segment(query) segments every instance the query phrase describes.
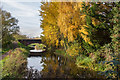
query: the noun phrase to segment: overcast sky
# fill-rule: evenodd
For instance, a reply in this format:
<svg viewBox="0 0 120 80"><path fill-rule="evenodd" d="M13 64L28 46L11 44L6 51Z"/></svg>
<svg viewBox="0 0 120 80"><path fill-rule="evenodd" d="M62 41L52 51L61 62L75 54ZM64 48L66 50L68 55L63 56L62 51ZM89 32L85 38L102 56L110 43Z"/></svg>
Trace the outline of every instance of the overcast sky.
<svg viewBox="0 0 120 80"><path fill-rule="evenodd" d="M18 24L20 28L20 33L24 34L30 37L36 37L41 35L42 29L40 27L40 19L41 17L39 15L39 11L37 10L40 10L40 4L41 6L40 2L2 2L2 6L3 10L7 10L6 11L11 13L12 16L19 20L19 23Z"/></svg>

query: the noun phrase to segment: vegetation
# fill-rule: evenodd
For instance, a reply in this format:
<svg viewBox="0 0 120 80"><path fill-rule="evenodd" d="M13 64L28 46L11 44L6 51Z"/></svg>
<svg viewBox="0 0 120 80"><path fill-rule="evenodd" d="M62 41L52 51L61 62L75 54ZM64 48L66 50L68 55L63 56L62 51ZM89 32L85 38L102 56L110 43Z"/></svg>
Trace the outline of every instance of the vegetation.
<svg viewBox="0 0 120 80"><path fill-rule="evenodd" d="M16 39L12 36L18 33L19 31L19 26L17 25L18 21L18 20L11 16L11 14L9 12L5 11L0 8L1 14L1 20L0 21L2 21L1 24L2 22L1 28L2 36L1 34L2 37L0 39L0 45L2 45L2 54L3 54L9 51L9 50L14 48L13 43L13 41Z"/></svg>
<svg viewBox="0 0 120 80"><path fill-rule="evenodd" d="M55 56L51 56L50 53L46 55L47 56L43 58L41 62L45 64L41 65L45 68L39 73L41 73L41 77L44 78L56 78L54 77L59 78L71 78L69 79L74 78L79 78L83 79L84 78L88 79L95 78L104 80L105 78L104 76L100 76L99 73L98 75L96 71L93 71L86 68L78 68L75 64L73 60L70 60L66 58L59 56ZM59 61L58 58L58 57L59 57Z"/></svg>
<svg viewBox="0 0 120 80"><path fill-rule="evenodd" d="M17 42L18 42L19 39L27 39L27 36L26 35L22 35L18 33L11 35L14 37L14 41Z"/></svg>
<svg viewBox="0 0 120 80"><path fill-rule="evenodd" d="M119 47L120 47L119 43L120 37L119 20L120 2L72 2L51 2L49 3L45 2L47 3L42 3L41 7L40 16L42 16L41 22L41 27L42 27L44 31L43 32L44 36L42 38L43 42L51 49L56 50L55 54L66 56L72 56L76 57L76 63L79 67L91 69L97 71L106 75L106 78L115 78L119 79L120 68L119 64L120 58L118 57L120 54Z"/></svg>
<svg viewBox="0 0 120 80"><path fill-rule="evenodd" d="M2 24L0 28L2 28L1 31L2 31L2 35L0 37L0 43L3 43L1 44L0 45L2 45L0 48L1 49L2 46L2 50L0 50L0 53L1 53L6 56L1 60L0 61L0 69L2 69L2 74L1 72L2 76L0 77L3 77L1 78L6 80L7 79L13 78L11 79L18 78L22 78L24 75L25 69L26 71L27 63L27 58L29 51L28 53L29 48L26 46L25 46L17 41L17 40L22 38L26 38L27 37L19 34L18 35L19 30L19 26L17 26L18 20L13 17L12 17L10 13L6 11L4 11L0 8L1 17L0 19L3 19L1 20L0 21L2 21Z"/></svg>
<svg viewBox="0 0 120 80"><path fill-rule="evenodd" d="M3 49L6 48L12 47L11 44L14 39L15 38L11 35L18 33L16 32L19 32L19 26L17 26L18 20L13 17L12 17L10 13L6 11L4 11L0 9L2 12L2 47Z"/></svg>
<svg viewBox="0 0 120 80"><path fill-rule="evenodd" d="M26 62L27 64L26 60L26 56L24 54L28 53L25 49L21 48L16 48L15 50L11 51L7 57L5 58L7 59L3 59L2 62L2 67L3 65L2 70L3 68L2 72L2 76L3 80L5 78L21 78L24 74L26 67Z"/></svg>
<svg viewBox="0 0 120 80"><path fill-rule="evenodd" d="M35 50L46 50L43 48L47 47L43 44L35 43L33 43L27 46L35 48Z"/></svg>
<svg viewBox="0 0 120 80"><path fill-rule="evenodd" d="M58 60L58 56L52 57L53 53L49 58L50 52L47 57L42 58L42 62L44 62L43 67L45 68L41 71L41 75L44 79L45 78L49 76L50 78L57 77L72 78L76 77L79 78L83 76L83 77L88 78L103 78L111 79L115 78L118 80L120 79L120 26L119 22L120 16L120 2L72 2L74 0L71 0L71 2L48 2L41 2L42 5L40 6L41 10L38 12L40 12L41 20L41 27L43 30L43 35L45 35L41 37L42 41L46 45L36 43L25 46L22 44L18 42L18 39L28 38L24 35L22 35L18 34L19 30L19 27L17 26L18 20L13 17L12 17L10 13L1 9L0 10L0 11L2 15L0 15L2 19L0 22L2 21L2 25L0 24L2 27L2 36L0 36L0 42L2 42L2 46L3 48L2 52L4 53L8 52L10 54L0 61L3 69L2 74L3 74L2 78L4 79L9 78L19 78L23 77L26 69L26 65L29 47L36 47L34 48L38 50L40 49L44 50L44 47L48 47L48 50L55 51L55 54L60 56ZM64 61L60 58L64 57ZM78 68L82 68L80 72ZM67 77L66 74L70 74ZM103 74L103 77L99 76ZM69 62L69 60L72 60L72 61Z"/></svg>

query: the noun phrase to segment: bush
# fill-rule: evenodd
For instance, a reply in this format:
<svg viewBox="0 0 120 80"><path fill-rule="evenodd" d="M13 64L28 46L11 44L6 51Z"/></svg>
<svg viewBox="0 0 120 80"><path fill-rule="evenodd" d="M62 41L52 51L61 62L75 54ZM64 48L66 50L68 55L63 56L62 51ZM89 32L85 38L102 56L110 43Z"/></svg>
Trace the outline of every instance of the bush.
<svg viewBox="0 0 120 80"><path fill-rule="evenodd" d="M71 47L70 45L66 51L67 55L72 56L78 56L79 54L80 47L78 47L78 43L74 43L76 44L72 44Z"/></svg>
<svg viewBox="0 0 120 80"><path fill-rule="evenodd" d="M3 62L2 68L3 68L2 74L2 78L21 78L23 75L25 71L27 60L26 61L26 56L23 54L26 54L27 51L25 49L21 48L17 48L9 54L10 55L6 57L9 57L4 61Z"/></svg>
<svg viewBox="0 0 120 80"><path fill-rule="evenodd" d="M34 43L31 44L27 46L29 47L33 47L37 50L46 50L44 49L46 46L44 44Z"/></svg>
<svg viewBox="0 0 120 80"><path fill-rule="evenodd" d="M18 42L18 46L19 48L23 48L27 50L28 51L29 51L29 47L22 44L23 43Z"/></svg>
<svg viewBox="0 0 120 80"><path fill-rule="evenodd" d="M88 57L82 56L80 56L76 58L76 65L77 63L78 67L82 67L86 68L86 67L91 65L92 63L92 59Z"/></svg>
<svg viewBox="0 0 120 80"><path fill-rule="evenodd" d="M29 54L28 50L27 50L23 48L17 48L12 52L14 53L18 53L16 52L20 53L19 52L25 56L27 57L28 53Z"/></svg>
<svg viewBox="0 0 120 80"><path fill-rule="evenodd" d="M80 56L76 58L76 63L78 67L87 68L97 71L105 71L107 69L105 68L109 66L106 65L101 64L103 63L97 63L94 61L95 60L89 57L84 56Z"/></svg>

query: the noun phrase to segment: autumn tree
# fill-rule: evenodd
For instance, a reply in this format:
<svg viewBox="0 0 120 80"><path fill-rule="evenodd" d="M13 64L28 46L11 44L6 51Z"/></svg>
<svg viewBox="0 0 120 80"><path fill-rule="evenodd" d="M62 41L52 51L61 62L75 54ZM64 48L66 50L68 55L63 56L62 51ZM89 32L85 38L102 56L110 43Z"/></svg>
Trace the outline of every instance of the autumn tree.
<svg viewBox="0 0 120 80"><path fill-rule="evenodd" d="M108 20L112 18L111 12L112 7L112 3L96 2L58 2L51 2L49 3L43 3L41 7L40 16L42 16L41 25L44 31L43 30L44 37L43 35L43 40L50 46L59 46L57 45L64 47L64 50L70 54L72 50L73 55L75 53L88 53L92 52L96 50L105 44L106 44L112 41L111 40L110 35L111 35L110 31L112 28L112 23ZM77 50L75 52L73 50ZM74 47L78 46L77 47L77 48Z"/></svg>
<svg viewBox="0 0 120 80"><path fill-rule="evenodd" d="M42 10L40 12L40 16L42 16L41 25L41 26L43 29L44 30L43 33L44 34L43 39L49 46L52 45L58 46L59 42L60 44L60 45L64 47L65 51L70 51L66 49L68 49L68 48L73 46L71 45L75 43L77 44L79 48L77 49L79 50L80 47L82 50L82 45L83 41L89 45L93 46L92 45L92 43L90 39L88 29L86 28L89 28L87 24L86 23L86 15L82 12L83 8L82 10L83 5L82 7L83 2L59 2L61 3L52 2L50 3L43 3L41 7ZM80 43L79 44L79 46L77 43L76 42ZM88 2L87 4L89 5Z"/></svg>
<svg viewBox="0 0 120 80"><path fill-rule="evenodd" d="M58 13L57 9L58 11L58 4L60 4L55 2L51 2L49 3L42 3L41 7L40 16L42 17L41 22L41 26L43 29L43 34L44 36L42 38L43 42L44 42L50 47L51 46L55 47L56 45L56 48L59 44L60 35L59 34L59 29L57 23Z"/></svg>
<svg viewBox="0 0 120 80"><path fill-rule="evenodd" d="M73 43L73 45L75 41L75 43L77 42L79 43L78 47L81 49L83 48L81 47L83 43L84 40L85 43L89 43L87 44L92 46L92 43L90 39L88 30L89 26L86 23L86 15L82 12L83 8L82 9L83 5L82 6L83 2L62 2L59 4L59 8L58 13L59 11L58 20L58 26L60 29L60 33L62 36L63 43L65 48L66 49L70 47L71 47L73 46L68 44L71 43ZM78 49L78 51L82 51L80 50Z"/></svg>

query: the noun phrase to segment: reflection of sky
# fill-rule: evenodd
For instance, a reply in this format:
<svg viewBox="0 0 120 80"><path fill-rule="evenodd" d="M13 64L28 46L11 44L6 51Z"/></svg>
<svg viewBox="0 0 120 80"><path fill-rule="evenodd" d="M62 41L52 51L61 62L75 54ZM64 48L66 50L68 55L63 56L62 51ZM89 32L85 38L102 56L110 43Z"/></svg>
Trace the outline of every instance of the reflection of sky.
<svg viewBox="0 0 120 80"><path fill-rule="evenodd" d="M42 29L40 27L40 19L41 17L39 15L39 11L37 10L40 10L40 4L41 6L40 2L2 2L3 8L5 10L8 12L10 12L12 16L19 20L18 26L19 24L20 28L20 31L21 33L29 36L29 37L33 37L40 36L42 31Z"/></svg>
<svg viewBox="0 0 120 80"><path fill-rule="evenodd" d="M28 63L27 66L28 68L33 67L33 69L38 69L36 70L42 71L43 67L43 65L42 67L43 63L40 63L42 59L42 57L28 57L27 59Z"/></svg>

